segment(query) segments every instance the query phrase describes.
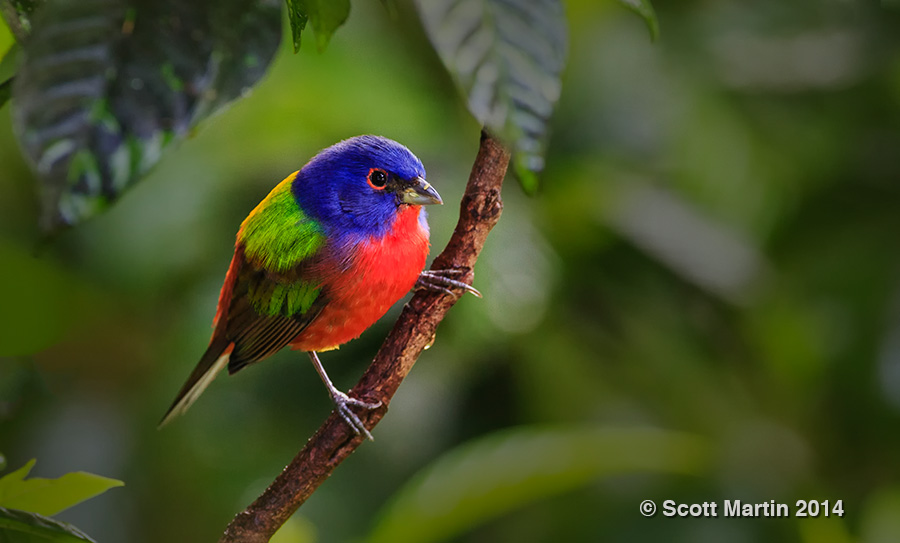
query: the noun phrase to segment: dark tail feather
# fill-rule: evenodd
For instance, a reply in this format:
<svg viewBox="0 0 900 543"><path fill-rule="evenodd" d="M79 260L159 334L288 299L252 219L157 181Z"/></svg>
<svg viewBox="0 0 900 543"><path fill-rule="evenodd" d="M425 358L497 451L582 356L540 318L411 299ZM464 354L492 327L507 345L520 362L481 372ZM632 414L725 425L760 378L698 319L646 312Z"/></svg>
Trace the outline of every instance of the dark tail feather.
<svg viewBox="0 0 900 543"><path fill-rule="evenodd" d="M227 365L234 345L226 338L214 338L206 351L182 387L172 405L159 423L160 428L179 415L184 413L209 385L217 374Z"/></svg>

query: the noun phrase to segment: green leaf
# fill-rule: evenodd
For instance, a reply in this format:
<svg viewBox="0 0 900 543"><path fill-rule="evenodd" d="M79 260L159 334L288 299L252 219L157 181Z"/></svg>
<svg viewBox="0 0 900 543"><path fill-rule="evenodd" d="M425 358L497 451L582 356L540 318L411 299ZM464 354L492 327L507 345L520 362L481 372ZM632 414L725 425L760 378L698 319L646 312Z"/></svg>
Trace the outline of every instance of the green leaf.
<svg viewBox="0 0 900 543"><path fill-rule="evenodd" d="M428 36L451 75L467 98L469 110L489 131L506 142L513 150L513 169L526 192L533 192L537 187L537 173L543 169L549 119L560 96L562 70L566 59L567 33L562 4L559 0L418 0L417 4Z"/></svg>
<svg viewBox="0 0 900 543"><path fill-rule="evenodd" d="M650 0L617 0L620 4L642 17L651 35L651 40L656 41L659 36L659 26L657 16Z"/></svg>
<svg viewBox="0 0 900 543"><path fill-rule="evenodd" d="M13 42L6 42L7 48L3 43L5 37L11 37L8 33L4 36L6 28L0 23L0 51L5 50L0 61L0 108L2 108L9 99L11 95L13 80L21 49L17 43Z"/></svg>
<svg viewBox="0 0 900 543"><path fill-rule="evenodd" d="M17 136L42 185L42 227L47 233L76 224L102 210L148 171L171 144L190 135L198 123L248 91L263 76L278 47L281 30L281 0L46 0L45 6L34 15L31 37L23 46L23 60L13 86L13 121Z"/></svg>
<svg viewBox="0 0 900 543"><path fill-rule="evenodd" d="M310 23L315 33L318 52L323 52L327 46L333 33L347 20L350 10L350 0L296 0L302 7L302 11L308 15Z"/></svg>
<svg viewBox="0 0 900 543"><path fill-rule="evenodd" d="M301 33L305 28L309 18L302 0L286 0L287 9L292 32L294 53L299 52L301 45Z"/></svg>
<svg viewBox="0 0 900 543"><path fill-rule="evenodd" d="M0 61L0 79L5 81L15 75L16 68L21 54L21 49L19 45L13 42L6 50Z"/></svg>
<svg viewBox="0 0 900 543"><path fill-rule="evenodd" d="M10 28L0 16L0 52L4 52L8 51L11 46L15 43L15 39Z"/></svg>
<svg viewBox="0 0 900 543"><path fill-rule="evenodd" d="M70 473L56 479L35 478L25 479L35 464L35 460L30 460L25 466L0 478L0 507L22 510L44 515L53 515L104 492L113 487L124 486L121 481L83 472Z"/></svg>
<svg viewBox="0 0 900 543"><path fill-rule="evenodd" d="M549 427L516 429L494 434L457 448L427 467L396 494L381 513L368 541L372 543L431 543L451 539L491 519L532 502L577 488L604 476L641 472L692 474L700 472L710 456L705 443L699 439L682 433L645 429L602 429L586 427Z"/></svg>
<svg viewBox="0 0 900 543"><path fill-rule="evenodd" d="M2 470L6 468L6 458L1 453L0 455L0 470Z"/></svg>
<svg viewBox="0 0 900 543"><path fill-rule="evenodd" d="M4 543L64 543L89 542L96 543L91 538L73 526L38 514L0 507L0 540Z"/></svg>

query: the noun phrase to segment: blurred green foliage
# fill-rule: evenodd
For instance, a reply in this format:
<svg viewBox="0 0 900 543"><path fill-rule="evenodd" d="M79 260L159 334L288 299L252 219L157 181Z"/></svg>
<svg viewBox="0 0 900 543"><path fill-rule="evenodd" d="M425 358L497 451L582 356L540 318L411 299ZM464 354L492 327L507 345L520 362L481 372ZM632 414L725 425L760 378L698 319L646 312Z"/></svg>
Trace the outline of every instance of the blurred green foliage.
<svg viewBox="0 0 900 543"><path fill-rule="evenodd" d="M652 4L649 0L618 0L620 4L634 12L642 18L643 18L653 41L657 40L659 36L659 25L657 16Z"/></svg>
<svg viewBox="0 0 900 543"><path fill-rule="evenodd" d="M383 512L368 540L373 543L428 542L446 541L477 526L530 503L586 485L600 477L636 472L653 472L697 474L709 460L704 444L695 438L661 431L556 427L522 428L492 434L487 437L457 448L428 467L396 494Z"/></svg>
<svg viewBox="0 0 900 543"><path fill-rule="evenodd" d="M456 541L671 541L876 542L900 540L900 250L900 13L870 3L835 0L682 2L655 1L662 38L651 44L641 21L613 2L568 1L569 56L540 194L527 199L513 183L505 189L506 208L475 271L484 300L466 297L456 306L394 400L371 445L367 443L324 484L277 537L291 541L340 542L366 538L390 510L381 508L422 473L438 473L443 455L477 439L501 439L510 426L565 425L624 431L658 428L696 436L710 444L711 456L696 475L644 471L599 478L503 511L457 533ZM429 214L435 251L444 245L455 222L456 206L477 148L478 129L407 4L399 2L395 20L376 3L360 2L323 55L307 45L295 56L286 39L270 73L248 98L208 121L113 209L36 252L34 181L11 135L8 105L0 111L0 239L6 283L0 330L28 330L11 335L23 347L0 349L0 443L12 466L37 456L44 477L83 469L125 480L129 485L59 515L104 542L209 541L267 485L332 408L312 369L298 353L285 352L233 378L219 378L188 415L159 433L154 426L208 340L215 303L240 221L273 186L324 146L359 133L379 133L405 143L420 157L448 205ZM660 502L844 500L843 519L646 519L637 510L644 498ZM391 322L390 315L359 339L322 358L340 387L348 388L377 349ZM524 444L508 453L520 463L542 456ZM648 453L637 446L620 454L626 458Z"/></svg>
<svg viewBox="0 0 900 543"><path fill-rule="evenodd" d="M37 258L29 254L29 250L10 242L0 239L0 286L0 296L5 301L0 308L0 322L5 323L0 329L0 356L19 356L32 354L47 348L59 341L66 331L76 324L76 320L85 313L84 308L90 303L83 295L84 287L61 267L44 259Z"/></svg>

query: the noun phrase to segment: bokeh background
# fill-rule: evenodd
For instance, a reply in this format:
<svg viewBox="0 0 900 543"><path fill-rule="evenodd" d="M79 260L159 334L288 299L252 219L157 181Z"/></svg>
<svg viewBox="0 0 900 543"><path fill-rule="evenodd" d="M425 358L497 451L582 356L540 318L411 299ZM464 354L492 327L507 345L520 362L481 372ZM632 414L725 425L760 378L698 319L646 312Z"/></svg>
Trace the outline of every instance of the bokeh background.
<svg viewBox="0 0 900 543"><path fill-rule="evenodd" d="M511 179L504 188L505 210L475 271L484 299L462 298L401 388L375 436L342 465L278 535L285 542L363 541L393 513L410 524L413 536L395 532L392 541L569 541L900 542L900 12L893 4L853 0L655 1L663 36L652 44L641 20L613 1L569 0L570 55L540 194L527 198ZM308 33L298 56L285 43L268 76L249 96L205 124L108 212L37 250L35 182L12 135L8 104L0 113L0 450L13 469L36 457L35 475L53 477L80 469L124 480L126 485L59 515L104 542L213 542L233 515L249 503L301 447L331 409L328 398L305 356L286 351L231 378L220 377L186 416L159 432L155 425L204 348L238 224L268 190L324 146L359 133L378 133L402 141L419 156L448 205L431 211L433 250L442 249L456 220L456 207L475 154L479 132L407 4L392 18L378 2L356 1L350 18L320 55ZM801 519L646 519L637 510L643 499L696 502L738 499L750 501L843 500L844 517ZM393 322L390 314L360 339L322 358L340 387L352 386ZM393 501L400 492L462 524L456 534L438 521L413 534L423 519ZM507 492L525 500L495 514L481 500L510 500ZM498 463L518 476L515 487L491 477ZM590 446L597 431L611 447ZM442 484L428 486L423 468ZM0 27L0 48L12 41Z"/></svg>

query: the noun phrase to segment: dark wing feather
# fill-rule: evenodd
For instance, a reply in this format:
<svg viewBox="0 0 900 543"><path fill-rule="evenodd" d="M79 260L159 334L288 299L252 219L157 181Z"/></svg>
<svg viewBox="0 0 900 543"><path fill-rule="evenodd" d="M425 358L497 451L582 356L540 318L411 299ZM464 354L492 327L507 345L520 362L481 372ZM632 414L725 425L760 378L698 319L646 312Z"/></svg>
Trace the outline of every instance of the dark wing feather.
<svg viewBox="0 0 900 543"><path fill-rule="evenodd" d="M252 363L263 360L285 347L313 321L327 302L327 297L323 291L319 291L318 296L309 308L302 313L289 316L283 314L271 315L261 314L253 305L250 298L250 291L255 284L281 281L285 283L295 282L304 275L303 270L295 270L292 274L277 276L259 269L247 262L242 269L233 290L224 328L224 334L234 345L228 365L230 375Z"/></svg>
<svg viewBox="0 0 900 543"><path fill-rule="evenodd" d="M318 259L310 258L300 266L284 274L272 274L260 269L246 258L242 246L238 244L221 291L215 321L215 329L209 347L189 377L161 422L161 426L187 410L211 382L217 373L227 365L229 373L234 373L247 365L261 360L273 354L288 344L316 318L328 301L324 290L317 290L315 299L304 311L291 315L278 314L266 315L254 308L251 299L251 288L278 285L310 284L319 274L311 270L318 269ZM262 304L271 309L272 304Z"/></svg>
<svg viewBox="0 0 900 543"><path fill-rule="evenodd" d="M239 316L235 320L233 325L230 320L227 333L229 338L235 345L228 364L229 374L233 374L247 365L264 359L277 352L287 345L308 326L321 310L324 305L324 299L320 296L311 309L299 316L292 317L259 315L245 298L237 300L233 309L238 309Z"/></svg>

